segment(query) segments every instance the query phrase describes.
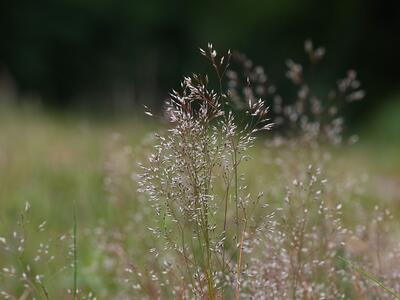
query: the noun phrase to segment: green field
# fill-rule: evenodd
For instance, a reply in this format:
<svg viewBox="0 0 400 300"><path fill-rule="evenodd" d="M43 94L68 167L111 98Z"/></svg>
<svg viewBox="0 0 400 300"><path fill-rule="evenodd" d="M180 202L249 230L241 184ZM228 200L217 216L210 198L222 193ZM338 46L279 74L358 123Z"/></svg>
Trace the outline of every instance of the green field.
<svg viewBox="0 0 400 300"><path fill-rule="evenodd" d="M72 289L73 279L72 257L67 253L72 242L70 237L73 226L73 208L75 202L77 215L78 249L78 286L86 296L92 291L99 299L125 299L130 291L120 289L120 279L124 277L125 268L132 262L144 268L151 258L148 252L154 242L147 229L154 223L152 210L142 195L137 193L137 186L134 179L138 169L137 163L145 160L150 144L151 132L162 127L147 119L134 117L112 118L105 121L90 117L64 115L43 112L36 109L3 109L0 115L0 235L10 241L14 230L25 234L24 249L22 253L0 251L0 268L14 267L22 271L28 263L34 272L45 275L44 282L51 299L70 299L66 289ZM400 144L379 142L379 136L368 136L357 145L342 149L334 149L334 176L340 177L349 174L364 184L360 193L352 197L368 210L372 210L376 204L389 209L396 217L400 217ZM264 162L279 154L266 151L262 140L251 151L252 160L245 164L242 171L246 174L250 190L263 191L273 184L276 170L268 168ZM0 290L14 293L17 298L24 294L24 288L16 278L8 278L4 270L0 275ZM33 261L41 242L50 245L49 252L54 254L55 258L49 262ZM359 221L353 219L354 211L344 211L345 218L350 226ZM27 201L31 207L21 225L21 220ZM266 199L276 203L280 201L278 196L270 194ZM42 292L38 291L39 297L46 298ZM25 293L25 298L18 299L30 299L30 295ZM67 238L61 241L60 237L65 234ZM39 228L43 221L48 222ZM392 234L399 229L393 228Z"/></svg>

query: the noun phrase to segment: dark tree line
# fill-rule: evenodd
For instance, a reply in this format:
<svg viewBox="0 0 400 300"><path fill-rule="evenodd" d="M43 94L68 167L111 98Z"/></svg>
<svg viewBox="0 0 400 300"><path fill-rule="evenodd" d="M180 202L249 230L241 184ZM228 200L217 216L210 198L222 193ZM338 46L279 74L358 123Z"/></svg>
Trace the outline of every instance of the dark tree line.
<svg viewBox="0 0 400 300"><path fill-rule="evenodd" d="M349 66L358 70L371 99L389 93L399 85L400 15L400 5L395 1L352 0L324 1L266 1L250 0L216 1L206 0L202 1L154 0L145 1L67 0L1 0L0 5L0 73L8 73L13 79L20 92L40 94L48 105L57 107L94 106L106 108L116 101L123 105L135 102L152 102L164 99L170 86L176 86L182 75L193 69L203 70L201 58L195 55L198 46L204 46L209 41L213 41L217 48L227 48L238 49L266 68L267 73L278 83L284 84L283 65L287 56L302 61L302 44L305 38L310 38L327 48L326 65L320 76L341 77Z"/></svg>

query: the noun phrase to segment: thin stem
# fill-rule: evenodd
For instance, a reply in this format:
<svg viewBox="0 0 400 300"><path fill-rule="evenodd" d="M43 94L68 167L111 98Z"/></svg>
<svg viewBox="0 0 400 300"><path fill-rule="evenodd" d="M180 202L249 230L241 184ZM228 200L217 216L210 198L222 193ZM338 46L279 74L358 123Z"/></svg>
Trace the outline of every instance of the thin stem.
<svg viewBox="0 0 400 300"><path fill-rule="evenodd" d="M239 240L239 208L238 189L238 173L237 154L237 150L235 145L233 145L234 149L234 174L235 192L235 197L236 215L236 222L237 240Z"/></svg>
<svg viewBox="0 0 400 300"><path fill-rule="evenodd" d="M229 178L227 185L225 195L225 200L224 217L223 234L224 242L223 240L222 266L222 272L224 276L225 268L225 249L226 235L227 217L228 204L229 194L230 184L230 180Z"/></svg>
<svg viewBox="0 0 400 300"><path fill-rule="evenodd" d="M400 295L398 294L392 289L383 284L378 278L363 269L356 264L344 258L345 257L338 256L338 258L346 263L356 271L374 283L385 291L389 294L394 297L394 299L400 300Z"/></svg>
<svg viewBox="0 0 400 300"><path fill-rule="evenodd" d="M240 298L240 285L241 271L242 257L243 251L243 247L244 237L247 225L247 219L245 219L245 222L244 227L239 246L239 255L237 267L237 276L236 295L236 300L239 300Z"/></svg>
<svg viewBox="0 0 400 300"><path fill-rule="evenodd" d="M74 262L73 263L74 268L73 273L73 299L76 300L78 299L77 292L77 244L77 225L76 206L75 202L74 200L73 207L73 258Z"/></svg>

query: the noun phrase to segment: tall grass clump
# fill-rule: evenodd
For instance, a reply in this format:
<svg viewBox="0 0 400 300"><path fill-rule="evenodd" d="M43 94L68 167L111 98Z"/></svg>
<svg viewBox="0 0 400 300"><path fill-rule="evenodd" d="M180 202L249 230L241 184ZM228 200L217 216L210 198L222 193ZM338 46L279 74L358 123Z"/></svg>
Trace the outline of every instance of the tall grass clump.
<svg viewBox="0 0 400 300"><path fill-rule="evenodd" d="M394 235L387 233L383 234L384 215L388 219L389 211L376 207L377 215L372 216L360 200L365 185L357 174L345 174L337 167L338 161L332 152L342 150L356 142L358 138L345 132L345 120L342 112L346 105L362 100L365 94L354 70L350 70L343 79L339 79L334 87L325 95L314 90L313 82L309 83L307 79L313 76L325 53L325 49L321 47L315 49L312 42L307 40L303 46L310 62L307 68L288 59L286 75L297 90L294 99L285 102L274 86L270 84L261 66L253 66L252 62L242 55L237 57L243 73L252 78L252 84L241 84L238 74L232 71L229 78L235 96L245 95L252 97L265 95L272 98L272 112L276 130L271 139L267 140L264 154L267 167L277 172L272 176L274 182L280 183L280 188L270 187L269 193L279 199L272 214L265 222L265 228L259 230L259 235L254 244L258 244L252 256L248 274L249 297L260 299L373 299L378 298L389 299L399 291L392 279L398 277L398 271L390 270L382 271L382 251L386 253L386 264L396 256L396 243L386 241L386 249L382 242L387 238L392 239ZM365 276L368 272L360 268L346 269L353 264L342 265L344 256L355 260L372 271L371 276ZM357 246L371 244L361 251ZM372 220L371 225L363 224L367 220ZM377 280L372 274L381 274ZM379 243L376 236L383 239Z"/></svg>
<svg viewBox="0 0 400 300"><path fill-rule="evenodd" d="M165 271L171 273L169 287L161 289L160 294L165 292L180 298L196 297L214 299L227 295L239 297L241 289L241 274L244 265L247 239L252 227L252 206L256 200L245 191L240 172L240 166L248 158L246 150L253 145L255 132L271 129L271 124L268 118L268 109L263 100L246 102L243 116L239 117L230 97L222 90L223 77L229 65L231 54L220 57L210 43L207 50L201 50L201 54L211 62L217 77L217 91L211 89L208 76L194 75L183 80L180 91L173 91L166 103L165 111L171 127L165 135L158 136L158 142L148 164L144 165L140 183L141 191L147 193L159 219L159 227L150 229L158 237L164 239L165 245L162 250L175 255L165 262L169 269Z"/></svg>
<svg viewBox="0 0 400 300"><path fill-rule="evenodd" d="M158 142L148 162L142 165L143 170L139 182L141 192L146 192L156 212L158 225L150 229L158 239L164 241L163 246L152 251L165 267L160 277L153 274L152 290L158 297L217 299L221 298L268 299L361 299L390 298L391 288L383 289L355 269L342 262L355 260L375 271L375 267L370 251L358 252L354 244L370 243L366 227L349 220L356 210L363 222L368 219L368 211L359 200L363 183L347 174L338 174L331 149L343 149L357 141L357 137L345 135L345 123L341 112L347 104L361 100L365 94L354 70L348 71L345 78L338 80L334 88L325 95L315 92L311 84L307 83L307 71L313 73L325 54L324 47L315 49L311 41L306 41L304 48L310 62L309 69L291 60L287 61L287 76L297 90L292 101L284 101L262 68L240 54L218 56L212 45L200 53L209 60L214 70L215 84L206 76L194 75L183 80L180 92L173 91L166 102L165 111L170 127L164 134L157 136ZM266 139L263 159L257 158L256 166L270 170L268 174L260 172L256 179L264 187L260 190L248 190L249 181L241 171L258 132L271 129L273 123L275 129ZM381 287L394 286L392 280L382 275ZM399 274L388 269L387 274L391 279ZM395 256L389 247L385 249L390 257ZM138 291L147 287L138 285Z"/></svg>

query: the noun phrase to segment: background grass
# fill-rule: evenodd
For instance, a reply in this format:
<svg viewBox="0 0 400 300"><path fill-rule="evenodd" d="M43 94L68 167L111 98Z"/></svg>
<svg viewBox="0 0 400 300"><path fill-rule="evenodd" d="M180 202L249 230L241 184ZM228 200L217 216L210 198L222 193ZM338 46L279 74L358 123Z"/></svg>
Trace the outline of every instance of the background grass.
<svg viewBox="0 0 400 300"><path fill-rule="evenodd" d="M73 229L73 202L77 205L79 263L78 282L80 287L86 287L102 296L118 292L110 279L114 273L107 273L107 267L100 273L98 267L100 260L105 267L107 262L102 249L98 248L94 239L88 239L86 235L94 230L101 224L105 224L105 228L122 228L131 222L132 218L138 218L137 224L142 224L142 228L131 228L131 235L122 242L130 247L136 255L144 260L138 264L144 263L148 255L145 251L147 228L151 221L151 213L138 204L138 197L136 187L131 178L136 162L142 160L146 145L143 141L149 137L150 132L161 128L163 124L157 124L146 119L133 116L99 121L95 118L73 115L63 115L46 112L33 108L10 109L5 107L0 112L0 236L5 236L13 231L26 202L30 202L32 209L29 218L33 228L45 220L47 221L47 231L30 230L29 237L33 249L40 241L69 232ZM395 138L397 130L389 131L399 123L395 111L399 106L393 105L376 114L376 118L361 130L361 142L345 150L334 150L335 162L335 171L338 176L349 171L358 176L369 175L368 192L363 194L362 204L372 209L378 203L390 208L395 217L400 215L400 142ZM252 156L258 158L247 163L244 170L248 176L250 189L261 190L268 184L272 170L260 165L260 159L267 159L275 154L265 152L262 140L252 151ZM64 292L59 293L61 287L72 287L72 269L67 269L59 276L63 279L54 279L54 284L49 285L50 292L60 298L67 297ZM116 177L119 181L113 183L116 190L112 194L107 189L107 182L110 172L119 172ZM114 167L111 171L108 164L111 160ZM347 220L351 221L351 211ZM61 263L65 263L63 258L59 258ZM0 262L6 259L0 256Z"/></svg>

